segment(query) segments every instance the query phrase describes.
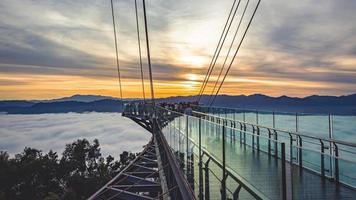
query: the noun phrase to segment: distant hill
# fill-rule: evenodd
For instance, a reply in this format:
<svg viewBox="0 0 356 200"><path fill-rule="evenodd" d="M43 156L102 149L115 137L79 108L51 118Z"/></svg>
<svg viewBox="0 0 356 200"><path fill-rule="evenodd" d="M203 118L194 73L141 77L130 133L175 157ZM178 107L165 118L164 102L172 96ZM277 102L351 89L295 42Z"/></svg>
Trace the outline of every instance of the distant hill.
<svg viewBox="0 0 356 200"><path fill-rule="evenodd" d="M27 107L31 106L35 104L35 102L19 100L9 100L5 101L0 101L0 110L1 108L12 107Z"/></svg>
<svg viewBox="0 0 356 200"><path fill-rule="evenodd" d="M90 102L102 100L120 100L117 98L109 96L93 95L81 95L77 94L69 97L65 97L57 99L47 100L41 100L38 102L64 102L68 101L85 102Z"/></svg>
<svg viewBox="0 0 356 200"><path fill-rule="evenodd" d="M278 97L272 97L260 94L248 95L250 96L242 95L233 96L227 95L219 95L216 100L214 106L237 108L287 112L300 112L309 113L328 114L351 115L356 115L356 94L341 96L319 96L315 95L302 98L284 96ZM5 112L15 114L28 114L51 113L82 112L121 112L121 100L113 97L94 95L74 95L74 96L57 99L41 101L36 100L32 101L22 101L16 100L0 101L0 112ZM196 96L178 96L174 97L162 98L156 100L158 102L171 102L194 101L198 100ZM210 96L202 96L202 103L208 103ZM138 99L125 99L124 102L135 101Z"/></svg>
<svg viewBox="0 0 356 200"><path fill-rule="evenodd" d="M85 112L121 112L122 110L121 101L119 100L103 99L105 100L101 100L89 102L68 101L52 102L44 102L36 103L30 106L18 106L0 107L0 112L5 112L9 114L32 114L55 113L61 113L76 112L80 113ZM0 106L2 103L0 101Z"/></svg>

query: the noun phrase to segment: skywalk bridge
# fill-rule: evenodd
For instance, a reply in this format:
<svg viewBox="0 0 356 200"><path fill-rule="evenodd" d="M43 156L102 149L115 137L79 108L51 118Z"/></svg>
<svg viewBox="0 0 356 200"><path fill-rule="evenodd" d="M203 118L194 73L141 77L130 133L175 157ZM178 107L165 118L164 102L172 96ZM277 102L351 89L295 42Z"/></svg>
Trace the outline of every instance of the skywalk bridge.
<svg viewBox="0 0 356 200"><path fill-rule="evenodd" d="M193 110L187 109L184 113L184 107L167 107L156 104L152 72L145 0L142 0L142 5L150 94L150 100L146 101L145 83L143 70L137 0L135 6L138 51L140 64L143 103L125 105L123 116L128 117L153 134L152 138L143 151L110 181L88 199L170 199L174 200L207 199L356 199L356 144L338 140L332 137L334 128L329 115L325 123L308 123L308 126L301 126L300 120L308 121L312 118L299 115L281 114L212 107L234 62L253 19L262 0L233 0L228 16L198 94L197 102L202 103L204 94L211 93L206 107L195 106ZM111 0L111 7L119 86L121 101L123 96L122 91L118 46L113 1ZM327 124L327 128L321 132L327 132L328 136L309 133L320 129L323 124ZM220 55L221 49L228 49L226 55ZM295 123L295 131L287 125ZM211 75L218 75L215 81L211 80ZM220 57L225 57L223 62L218 61ZM216 65L221 65L216 73ZM233 39L227 42L228 35ZM209 86L212 81L214 86Z"/></svg>
<svg viewBox="0 0 356 200"><path fill-rule="evenodd" d="M356 157L356 144L327 138L313 136L309 134L272 127L237 119L239 116L250 115L251 111L244 111L225 108L212 108L196 107L191 115L186 115L179 110L175 111L158 106L135 104L131 104L125 108L123 115L131 119L152 133L153 137L145 149L127 168L123 170L110 182L94 195L90 199L257 199L356 199ZM277 115L271 115L273 123ZM253 112L257 119L262 116ZM153 157L146 158L148 154Z"/></svg>

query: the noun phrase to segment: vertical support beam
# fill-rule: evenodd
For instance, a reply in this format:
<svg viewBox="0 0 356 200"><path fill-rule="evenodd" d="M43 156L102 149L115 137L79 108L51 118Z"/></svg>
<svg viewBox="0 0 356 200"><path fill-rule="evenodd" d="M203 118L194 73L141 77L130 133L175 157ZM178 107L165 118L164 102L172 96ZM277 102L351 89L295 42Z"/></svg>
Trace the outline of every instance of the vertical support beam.
<svg viewBox="0 0 356 200"><path fill-rule="evenodd" d="M236 123L234 120L233 125L233 139L235 143L236 140Z"/></svg>
<svg viewBox="0 0 356 200"><path fill-rule="evenodd" d="M174 123L173 128L174 126L173 133L173 149L175 153L177 148L176 142L177 144L176 136L177 136L176 132L177 130L176 125L176 121L174 118Z"/></svg>
<svg viewBox="0 0 356 200"><path fill-rule="evenodd" d="M257 135L257 139L256 137L257 140L257 144L256 142L258 152L260 149L260 141L259 143L260 137L260 129L261 128L257 127L257 133L256 131Z"/></svg>
<svg viewBox="0 0 356 200"><path fill-rule="evenodd" d="M321 151L321 155L320 153L321 158L320 159L321 163L320 166L321 166L320 170L322 178L326 177L325 176L325 172L324 161L324 144L322 140L320 138L319 142L320 140Z"/></svg>
<svg viewBox="0 0 356 200"><path fill-rule="evenodd" d="M274 144L275 148L274 149L275 153L274 151L275 155L275 158L278 158L278 141L277 143L278 139L278 135L276 131L274 129L274 140L275 140Z"/></svg>
<svg viewBox="0 0 356 200"><path fill-rule="evenodd" d="M201 118L199 118L199 137L198 141L199 140L198 144L199 148L199 199L202 200L203 200L204 196L203 195L203 177L202 160L202 151L201 147L202 149L201 142Z"/></svg>
<svg viewBox="0 0 356 200"><path fill-rule="evenodd" d="M254 152L255 148L255 127L256 126L252 125L252 149Z"/></svg>
<svg viewBox="0 0 356 200"><path fill-rule="evenodd" d="M179 115L178 120L178 124L179 122L178 129L178 146L179 144L178 148L179 156L181 153L181 122L180 118L181 118Z"/></svg>
<svg viewBox="0 0 356 200"><path fill-rule="evenodd" d="M298 127L299 123L298 118L298 113L296 113L295 118L295 129L298 134L299 129L299 125Z"/></svg>
<svg viewBox="0 0 356 200"><path fill-rule="evenodd" d="M293 136L290 132L289 134L290 142L290 163L293 164Z"/></svg>
<svg viewBox="0 0 356 200"><path fill-rule="evenodd" d="M299 166L301 170L303 166L303 163L302 156L303 158L302 153L302 148L303 144L302 146L302 140L301 136L298 136L299 140L299 146L298 150L299 158Z"/></svg>
<svg viewBox="0 0 356 200"><path fill-rule="evenodd" d="M246 122L245 110L243 110L243 122Z"/></svg>
<svg viewBox="0 0 356 200"><path fill-rule="evenodd" d="M205 164L204 170L205 172L205 200L210 200L210 187L209 182L210 184L209 175L209 163L211 159L210 157Z"/></svg>
<svg viewBox="0 0 356 200"><path fill-rule="evenodd" d="M225 127L223 124L222 135L222 168L223 166L222 173L223 171L222 175L221 192L221 199L224 200L226 199L226 166L225 143L225 135L226 129L225 131Z"/></svg>
<svg viewBox="0 0 356 200"><path fill-rule="evenodd" d="M242 134L243 130L243 126L241 122L240 125L240 144L242 144L242 136L243 132Z"/></svg>
<svg viewBox="0 0 356 200"><path fill-rule="evenodd" d="M236 120L235 122L236 118L236 110L233 109L232 111L233 113L233 122L234 126L233 129L234 127L233 132L233 138L235 143L236 139Z"/></svg>
<svg viewBox="0 0 356 200"><path fill-rule="evenodd" d="M189 152L189 128L188 115L186 115L186 173L187 177L189 173L188 171L189 163L189 154L188 156Z"/></svg>
<svg viewBox="0 0 356 200"><path fill-rule="evenodd" d="M234 142L233 141L233 121L230 121L230 143Z"/></svg>
<svg viewBox="0 0 356 200"><path fill-rule="evenodd" d="M282 173L282 190L283 198L284 200L287 199L287 188L286 171L286 164L285 147L285 143L281 143L281 158L282 166L281 164L282 170L281 169Z"/></svg>
<svg viewBox="0 0 356 200"><path fill-rule="evenodd" d="M334 160L335 164L335 170L334 172L335 176L335 180L338 185L339 181L339 162L338 158L339 154L338 150L338 146L334 143L335 151L335 162Z"/></svg>
<svg viewBox="0 0 356 200"><path fill-rule="evenodd" d="M268 129L268 139L269 137L268 142L268 154L270 157L271 153L271 138L272 134L270 129Z"/></svg>
<svg viewBox="0 0 356 200"><path fill-rule="evenodd" d="M243 142L246 146L246 125L244 122L243 126L244 130L243 134L243 138L244 142Z"/></svg>
<svg viewBox="0 0 356 200"><path fill-rule="evenodd" d="M330 167L329 172L330 170L330 176L333 177L333 165L332 158L334 155L333 149L332 142L329 142L329 155L330 153L329 161ZM330 140L333 139L333 120L332 115L329 114L328 116L328 120L329 126L328 125L329 133L329 138Z"/></svg>
<svg viewBox="0 0 356 200"><path fill-rule="evenodd" d="M169 124L169 139L170 143L169 141L169 146L172 147L172 132L171 134L172 130L172 125L170 121Z"/></svg>

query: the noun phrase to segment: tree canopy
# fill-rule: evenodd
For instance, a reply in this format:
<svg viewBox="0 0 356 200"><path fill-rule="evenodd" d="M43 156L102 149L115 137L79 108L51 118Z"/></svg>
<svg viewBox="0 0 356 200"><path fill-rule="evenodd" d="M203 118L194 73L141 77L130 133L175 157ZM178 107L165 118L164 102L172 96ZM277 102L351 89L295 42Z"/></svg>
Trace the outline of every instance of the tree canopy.
<svg viewBox="0 0 356 200"><path fill-rule="evenodd" d="M40 150L32 148L26 147L21 154L16 154L12 159L7 152L0 151L0 199L44 199L48 200L61 199L85 199L88 197L110 180L119 170L127 164L127 162L135 157L133 153L123 152L120 156L120 161L115 160L111 155L104 158L100 152L100 146L99 142L96 138L92 143L85 139L79 139L70 144L67 144L60 158L56 152L50 151L45 154Z"/></svg>

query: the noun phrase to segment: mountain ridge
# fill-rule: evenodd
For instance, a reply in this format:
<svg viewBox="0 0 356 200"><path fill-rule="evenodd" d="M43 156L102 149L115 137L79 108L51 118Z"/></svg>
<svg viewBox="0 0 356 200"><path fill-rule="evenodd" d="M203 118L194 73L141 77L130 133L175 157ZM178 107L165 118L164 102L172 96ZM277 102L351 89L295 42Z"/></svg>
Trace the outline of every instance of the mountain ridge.
<svg viewBox="0 0 356 200"><path fill-rule="evenodd" d="M329 114L352 115L356 115L356 94L337 96L329 96L313 95L305 97L293 97L285 96L273 97L262 94L254 94L252 95L218 95L214 104L216 106L236 108L251 109L286 112L302 112L316 114ZM94 95L74 95L72 96L49 100L32 100L28 101L24 100L12 100L0 101L0 112L5 112L11 114L29 114L52 113L81 112L121 112L122 101L117 98L108 96ZM173 96L175 97L159 98L155 100L158 102L170 102L193 101L197 101L197 96ZM208 95L203 95L200 102L207 104L211 97ZM137 99L124 99L122 103L140 101Z"/></svg>

